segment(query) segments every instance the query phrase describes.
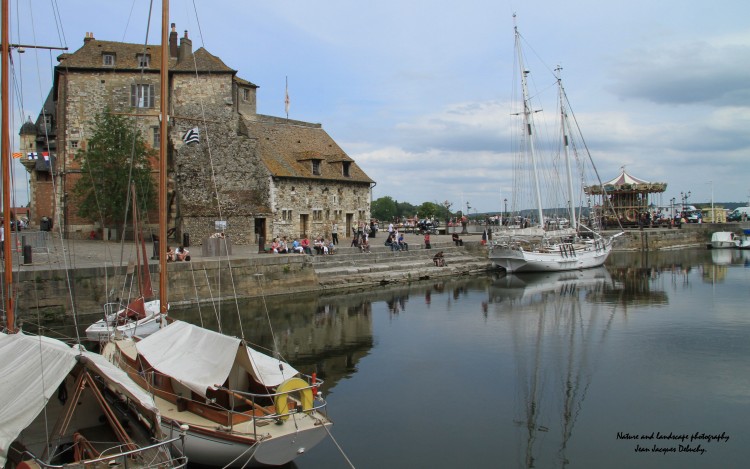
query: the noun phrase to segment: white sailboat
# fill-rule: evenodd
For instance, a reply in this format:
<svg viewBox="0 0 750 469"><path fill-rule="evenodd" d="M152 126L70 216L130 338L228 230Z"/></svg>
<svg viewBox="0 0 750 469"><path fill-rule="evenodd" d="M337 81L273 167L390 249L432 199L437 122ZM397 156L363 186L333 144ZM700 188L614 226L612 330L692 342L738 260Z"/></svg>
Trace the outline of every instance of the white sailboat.
<svg viewBox="0 0 750 469"><path fill-rule="evenodd" d="M139 296L123 306L118 303L107 303L104 307L104 317L88 327L85 332L88 340L93 342L100 343L107 341L111 337L131 337L136 333L143 337L158 330L166 314L161 313L161 299L153 299L154 294L151 283L151 277L146 253L145 242L139 219L134 186L132 187L134 240L136 248L136 264L135 273L137 280Z"/></svg>
<svg viewBox="0 0 750 469"><path fill-rule="evenodd" d="M605 238L599 233L600 221L591 217L584 221L582 207L576 206L575 201L580 199L584 183L573 176L583 174L583 170L573 171L575 147L571 148L573 142L567 98L560 77L556 77L559 95L561 140L564 164L564 168L552 168L547 185L543 187L541 177L543 170L537 147L534 111L529 95L527 78L530 72L526 70L521 45L521 37L516 26L515 31L516 49L520 71L522 98L522 107L517 114L522 117L523 147L519 154L528 166L529 180L517 175L515 179L517 200L513 202L517 207L525 200L532 201L536 209L532 215L514 217L516 221L493 230L493 239L490 245L489 258L495 266L508 272L561 271L590 268L603 265L611 251L613 238L620 234ZM564 216L550 216L545 214L544 200L549 200L553 207L565 207ZM533 189L529 199L524 199L519 195L521 187ZM560 183L560 173L564 174L565 185Z"/></svg>
<svg viewBox="0 0 750 469"><path fill-rule="evenodd" d="M122 369L147 392L153 395L162 419L163 430L171 432L181 428L186 430L184 451L191 463L227 467L274 466L286 464L303 454L326 437L333 422L324 414L326 403L317 388L323 383L314 376L304 376L284 362L254 350L241 338L231 337L180 321L162 322L163 327L147 337L116 338L106 343L101 354ZM159 239L167 239L167 210L166 206L168 118L160 118ZM164 0L162 8L161 87L161 116L167 116L168 98L168 1ZM160 255L160 280L159 297L162 314L166 314L167 296L167 263L164 255Z"/></svg>

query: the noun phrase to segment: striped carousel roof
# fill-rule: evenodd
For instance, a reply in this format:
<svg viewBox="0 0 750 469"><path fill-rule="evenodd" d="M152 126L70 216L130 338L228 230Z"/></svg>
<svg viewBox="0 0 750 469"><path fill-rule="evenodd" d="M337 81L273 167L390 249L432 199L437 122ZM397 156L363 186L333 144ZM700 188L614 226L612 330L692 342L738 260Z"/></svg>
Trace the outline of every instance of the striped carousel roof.
<svg viewBox="0 0 750 469"><path fill-rule="evenodd" d="M623 191L644 192L654 193L659 192L664 192L668 184L659 182L654 183L635 177L627 173L622 166L621 172L618 176L611 180L603 183L602 186L597 185L584 188L585 192L591 194L595 194L605 192Z"/></svg>

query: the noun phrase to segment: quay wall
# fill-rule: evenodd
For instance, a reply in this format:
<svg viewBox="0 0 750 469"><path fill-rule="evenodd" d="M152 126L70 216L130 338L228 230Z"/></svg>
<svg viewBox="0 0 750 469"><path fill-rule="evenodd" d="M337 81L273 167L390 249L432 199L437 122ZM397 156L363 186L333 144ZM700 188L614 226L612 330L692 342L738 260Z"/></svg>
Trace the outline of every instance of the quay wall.
<svg viewBox="0 0 750 469"><path fill-rule="evenodd" d="M487 255L487 248L481 245L479 234L465 236L465 245L450 254L457 257L447 262L450 268L426 270L432 265L431 258L419 255L419 248L405 258L379 259L377 264L383 273L376 272L374 263L376 256L337 255L323 261L315 257L291 255L249 255L245 257L234 257L231 261L231 270L227 268L228 261L215 258L195 258L190 262L169 264L169 296L171 305L195 303L198 297L203 301L320 291L329 289L358 288L367 289L379 284L403 282L426 276L462 275L470 272L480 272ZM133 295L122 290L127 268L100 265L66 269L53 267L14 272L14 287L16 291L16 309L22 313L20 320L47 322L71 318L72 303L81 317L90 314L100 317L104 302ZM750 223L683 225L681 229L647 228L643 230L628 230L616 239L613 251L657 251L671 249L704 247L710 240L711 234L716 231L732 231L738 233L750 228ZM152 261L151 268L153 285L158 288L158 264ZM336 269L330 265L333 260L337 262L345 261L346 265ZM137 291L136 285L131 285L132 291Z"/></svg>
<svg viewBox="0 0 750 469"><path fill-rule="evenodd" d="M195 303L197 298L218 300L318 290L318 281L312 264L306 256L272 256L268 255L245 259L233 259L229 270L227 261L206 259L168 265L169 273L168 277L170 305ZM16 310L23 313L18 320L36 321L38 317L41 322L55 321L71 317L72 304L76 304L76 310L82 317L92 313L100 317L103 304L118 297L133 296L122 290L127 267L103 267L81 267L73 269L33 270L14 273L14 283L17 293ZM158 289L158 264L151 264L152 284ZM131 291L137 291L137 286L133 283Z"/></svg>

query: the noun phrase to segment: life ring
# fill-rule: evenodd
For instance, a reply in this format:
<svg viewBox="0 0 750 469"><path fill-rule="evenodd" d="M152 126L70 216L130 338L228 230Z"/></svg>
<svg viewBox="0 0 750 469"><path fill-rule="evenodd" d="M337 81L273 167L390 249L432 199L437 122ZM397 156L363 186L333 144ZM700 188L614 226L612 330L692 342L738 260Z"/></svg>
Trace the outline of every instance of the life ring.
<svg viewBox="0 0 750 469"><path fill-rule="evenodd" d="M631 209L625 211L625 216L627 221L633 222L638 220L638 214L637 210L633 209Z"/></svg>
<svg viewBox="0 0 750 469"><path fill-rule="evenodd" d="M302 410L306 412L310 411L313 406L313 394L308 383L300 378L290 378L279 385L276 390L278 394L274 400L276 412L281 420L287 420L289 417L288 394L295 391L299 391L300 398L302 405Z"/></svg>

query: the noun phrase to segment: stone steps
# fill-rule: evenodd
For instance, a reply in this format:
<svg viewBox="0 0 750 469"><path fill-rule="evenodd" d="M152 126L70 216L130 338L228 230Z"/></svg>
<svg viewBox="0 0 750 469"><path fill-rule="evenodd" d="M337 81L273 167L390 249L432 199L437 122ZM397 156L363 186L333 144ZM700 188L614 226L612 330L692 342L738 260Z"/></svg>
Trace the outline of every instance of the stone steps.
<svg viewBox="0 0 750 469"><path fill-rule="evenodd" d="M433 249L424 249L410 246L409 251L391 251L387 246L373 246L370 253L359 252L358 248L339 248L337 253L330 255L307 256L314 269L321 288L328 289L357 288L357 287L411 282L412 281L482 272L490 269L491 265L486 258L479 257L466 250L465 247L457 247L450 243L433 244ZM446 265L442 267L434 266L433 257L438 251L443 251Z"/></svg>

